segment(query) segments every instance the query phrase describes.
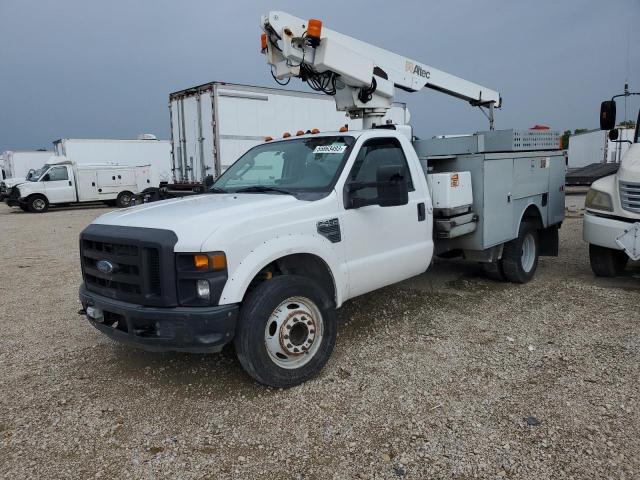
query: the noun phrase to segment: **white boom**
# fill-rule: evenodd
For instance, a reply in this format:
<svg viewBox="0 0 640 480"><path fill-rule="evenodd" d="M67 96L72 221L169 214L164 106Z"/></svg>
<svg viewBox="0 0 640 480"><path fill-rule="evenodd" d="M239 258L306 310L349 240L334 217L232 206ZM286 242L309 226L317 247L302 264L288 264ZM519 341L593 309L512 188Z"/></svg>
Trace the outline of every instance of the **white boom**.
<svg viewBox="0 0 640 480"><path fill-rule="evenodd" d="M276 81L298 76L315 90L334 95L338 110L347 111L352 118L362 117L366 128L375 125L392 105L395 87L411 92L427 87L464 100L475 106L489 108L490 127L493 128L493 108L501 106L501 96L497 92L429 66L322 27L320 22L311 20L309 22L283 12L273 11L261 18L261 27L265 33L262 40L262 46Z"/></svg>

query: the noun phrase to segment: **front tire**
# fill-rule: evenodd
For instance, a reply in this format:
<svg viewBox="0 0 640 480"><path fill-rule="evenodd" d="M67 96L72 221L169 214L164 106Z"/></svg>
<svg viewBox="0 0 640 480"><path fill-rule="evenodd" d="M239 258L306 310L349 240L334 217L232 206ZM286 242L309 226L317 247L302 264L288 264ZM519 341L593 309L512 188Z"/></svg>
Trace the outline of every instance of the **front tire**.
<svg viewBox="0 0 640 480"><path fill-rule="evenodd" d="M527 223L521 223L518 237L504 245L502 259L502 266L505 278L510 282L523 284L529 282L534 276L537 268L539 256L539 249L538 232L533 226Z"/></svg>
<svg viewBox="0 0 640 480"><path fill-rule="evenodd" d="M27 201L27 207L30 213L45 213L49 207L49 203L46 197L39 195L32 195Z"/></svg>
<svg viewBox="0 0 640 480"><path fill-rule="evenodd" d="M242 307L234 343L238 358L245 371L253 378L259 382L273 387L286 388L300 384L316 375L325 365L335 345L337 333L337 319L333 301L320 286L308 278L294 275L282 275L263 282L247 295Z"/></svg>
<svg viewBox="0 0 640 480"><path fill-rule="evenodd" d="M624 251L611 249L597 245L589 244L589 252L590 264L593 272L596 276L603 277L615 277L622 273L628 262L629 258Z"/></svg>

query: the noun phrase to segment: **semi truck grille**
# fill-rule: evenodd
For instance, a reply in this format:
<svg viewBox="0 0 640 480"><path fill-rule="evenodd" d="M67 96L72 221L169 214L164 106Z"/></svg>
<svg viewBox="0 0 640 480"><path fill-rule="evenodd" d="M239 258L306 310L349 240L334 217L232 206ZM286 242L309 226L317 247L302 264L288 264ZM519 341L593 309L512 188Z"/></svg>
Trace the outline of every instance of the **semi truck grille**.
<svg viewBox="0 0 640 480"><path fill-rule="evenodd" d="M636 213L640 213L640 183L624 182L620 180L619 184L621 204L623 209Z"/></svg>

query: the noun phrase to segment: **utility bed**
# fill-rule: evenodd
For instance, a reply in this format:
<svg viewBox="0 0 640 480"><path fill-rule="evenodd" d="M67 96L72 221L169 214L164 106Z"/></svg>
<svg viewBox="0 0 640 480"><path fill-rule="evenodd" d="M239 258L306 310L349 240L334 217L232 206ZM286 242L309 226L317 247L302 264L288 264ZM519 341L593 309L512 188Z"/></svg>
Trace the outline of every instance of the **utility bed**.
<svg viewBox="0 0 640 480"><path fill-rule="evenodd" d="M472 203L469 208L452 212L445 209L439 209L434 197L434 238L437 254L461 249L467 257L483 252L490 254L492 247L501 245L517 237L519 226L523 217L528 217L542 229L560 225L564 218L564 202L565 162L562 151L558 149L559 136L558 132L522 130L501 130L481 132L467 136L414 141L414 146L427 176L447 172L470 172L472 192ZM464 178L458 175L456 181Z"/></svg>

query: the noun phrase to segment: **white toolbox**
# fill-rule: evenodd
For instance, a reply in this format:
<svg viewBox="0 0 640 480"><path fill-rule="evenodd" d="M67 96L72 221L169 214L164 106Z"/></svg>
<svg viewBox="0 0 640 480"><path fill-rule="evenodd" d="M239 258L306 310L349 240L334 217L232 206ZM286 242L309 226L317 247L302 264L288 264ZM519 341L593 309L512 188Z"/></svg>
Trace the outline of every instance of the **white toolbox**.
<svg viewBox="0 0 640 480"><path fill-rule="evenodd" d="M466 171L462 172L449 172L428 174L427 179L429 190L430 190L434 209L439 210L446 214L460 214L467 210L473 203L471 176L471 172Z"/></svg>

